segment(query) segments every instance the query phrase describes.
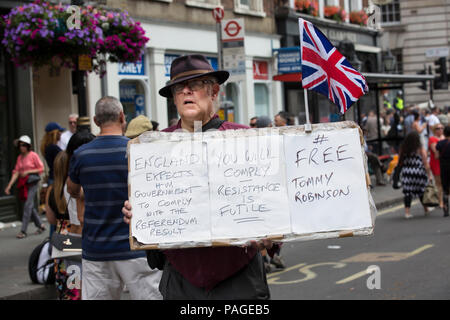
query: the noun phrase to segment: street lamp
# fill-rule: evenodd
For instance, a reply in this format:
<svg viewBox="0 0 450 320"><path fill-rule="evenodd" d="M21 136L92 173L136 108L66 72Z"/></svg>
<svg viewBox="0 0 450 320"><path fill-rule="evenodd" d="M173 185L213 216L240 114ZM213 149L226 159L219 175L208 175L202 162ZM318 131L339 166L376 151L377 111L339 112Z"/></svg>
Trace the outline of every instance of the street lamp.
<svg viewBox="0 0 450 320"><path fill-rule="evenodd" d="M383 62L384 70L389 73L393 72L395 70L396 66L396 60L395 56L393 56L389 48L385 54L384 54L383 58Z"/></svg>

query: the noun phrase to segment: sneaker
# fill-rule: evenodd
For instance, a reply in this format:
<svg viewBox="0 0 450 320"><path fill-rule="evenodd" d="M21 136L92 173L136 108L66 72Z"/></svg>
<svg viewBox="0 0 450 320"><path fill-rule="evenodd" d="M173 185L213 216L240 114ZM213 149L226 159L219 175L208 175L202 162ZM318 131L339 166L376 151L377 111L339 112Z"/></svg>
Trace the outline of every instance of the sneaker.
<svg viewBox="0 0 450 320"><path fill-rule="evenodd" d="M279 255L275 254L273 258L271 259L270 263L277 267L278 268L283 269L285 268L285 264L284 263Z"/></svg>

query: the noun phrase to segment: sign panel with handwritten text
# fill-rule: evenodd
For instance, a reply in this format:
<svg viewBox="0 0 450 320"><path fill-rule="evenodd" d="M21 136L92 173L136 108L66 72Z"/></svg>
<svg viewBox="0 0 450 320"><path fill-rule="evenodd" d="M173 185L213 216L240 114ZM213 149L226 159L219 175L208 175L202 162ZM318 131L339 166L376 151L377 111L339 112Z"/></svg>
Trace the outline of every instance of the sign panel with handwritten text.
<svg viewBox="0 0 450 320"><path fill-rule="evenodd" d="M148 132L129 142L129 194L133 215L130 225L130 246L133 250L163 248L175 248L226 245L241 245L251 240L270 238L282 241L319 239L372 234L376 212L367 182L367 166L359 128L354 122L347 121L330 124L314 124L312 133L305 133L303 125L279 128L218 131L192 134L183 133Z"/></svg>
<svg viewBox="0 0 450 320"><path fill-rule="evenodd" d="M208 167L210 187L212 234L213 239L223 239L253 237L257 237L261 235L278 235L290 233L290 220L287 193L284 173L282 141L282 135L270 135L268 136L240 137L225 139L211 139L208 143Z"/></svg>
<svg viewBox="0 0 450 320"><path fill-rule="evenodd" d="M207 169L201 142L192 143L187 141L148 144L130 144L129 178L132 182L130 186L129 199L133 209L133 217L131 225L132 233L140 243L167 243L182 242L186 240L199 242L210 240L210 227L208 185Z"/></svg>
<svg viewBox="0 0 450 320"><path fill-rule="evenodd" d="M284 135L284 142L285 147L289 202L292 221L292 233L299 234L340 230L350 230L363 227L371 224L371 216L360 212L369 212L368 196L359 135L357 128L351 128L338 131L319 131L306 135Z"/></svg>

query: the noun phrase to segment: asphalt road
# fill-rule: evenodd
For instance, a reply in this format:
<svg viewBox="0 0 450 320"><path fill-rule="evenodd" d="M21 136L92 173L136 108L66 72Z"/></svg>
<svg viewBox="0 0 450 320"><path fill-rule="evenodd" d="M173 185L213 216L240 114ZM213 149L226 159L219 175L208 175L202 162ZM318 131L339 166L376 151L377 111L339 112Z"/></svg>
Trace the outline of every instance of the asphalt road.
<svg viewBox="0 0 450 320"><path fill-rule="evenodd" d="M283 271L275 270L268 274L268 280L273 300L283 299L287 300L308 299L367 299L371 300L420 299L450 299L450 218L443 218L441 209L436 209L426 216L421 205L416 203L412 208L413 219L403 219L404 210L402 205L380 211L377 216L374 234L370 236L289 243L284 243L281 254L287 266Z"/></svg>

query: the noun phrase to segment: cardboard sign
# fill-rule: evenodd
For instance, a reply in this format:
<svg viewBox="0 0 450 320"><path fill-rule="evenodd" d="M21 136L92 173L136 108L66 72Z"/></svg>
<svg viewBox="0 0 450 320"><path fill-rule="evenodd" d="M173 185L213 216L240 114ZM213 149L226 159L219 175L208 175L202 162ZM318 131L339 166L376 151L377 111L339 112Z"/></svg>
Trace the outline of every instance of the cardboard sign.
<svg viewBox="0 0 450 320"><path fill-rule="evenodd" d="M150 145L146 144L130 144L129 178L131 182L129 190L129 199L132 204L134 217L130 226L132 233L140 243L171 243L182 242L186 240L200 242L210 240L209 194L206 162L202 155L202 144L197 142L194 146L189 140L179 142L154 143Z"/></svg>
<svg viewBox="0 0 450 320"><path fill-rule="evenodd" d="M208 151L208 169L210 185L210 207L212 234L214 240L225 239L257 237L261 235L279 235L289 233L290 220L285 177L283 173L284 169L282 135L270 135L268 136L238 137L227 139L212 139L207 143Z"/></svg>
<svg viewBox="0 0 450 320"><path fill-rule="evenodd" d="M218 131L202 133L178 133L148 132L129 142L129 197L132 207L133 217L130 224L130 245L132 249L173 248L224 245L240 245L252 240L271 238L284 241L301 240L372 234L376 212L367 183L367 165L358 127L353 121L314 125L312 133L305 133L303 126L277 128Z"/></svg>
<svg viewBox="0 0 450 320"><path fill-rule="evenodd" d="M371 224L371 216L362 214L359 212L369 212L368 193L366 183L358 129L354 128L325 132L315 132L311 134L297 135L285 135L284 140L286 155L286 160L289 201L292 223L292 233L297 234L307 234L317 232L327 232L337 230L344 230L359 229Z"/></svg>

